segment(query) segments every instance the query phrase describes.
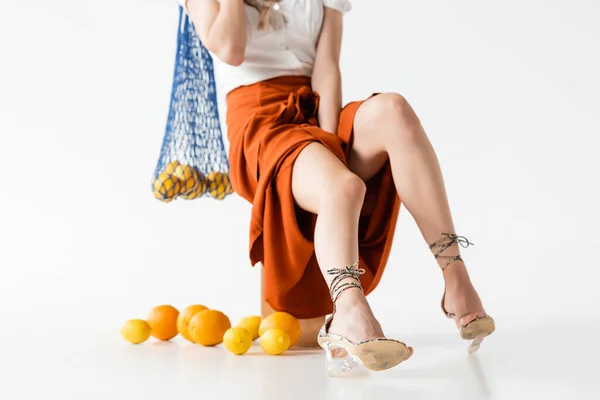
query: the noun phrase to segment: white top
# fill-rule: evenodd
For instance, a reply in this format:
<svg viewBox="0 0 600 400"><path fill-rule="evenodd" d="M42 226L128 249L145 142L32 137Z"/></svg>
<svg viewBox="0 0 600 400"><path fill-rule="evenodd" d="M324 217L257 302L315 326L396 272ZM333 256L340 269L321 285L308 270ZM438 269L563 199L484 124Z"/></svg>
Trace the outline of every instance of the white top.
<svg viewBox="0 0 600 400"><path fill-rule="evenodd" d="M286 22L284 29L276 30L258 30L259 13L255 8L246 5L247 33L247 43L244 62L240 66L236 67L226 64L213 55L217 89L220 94L225 94L236 88L279 76L290 75L308 76L312 75L316 55L316 47L323 21L323 6L335 9L343 13L350 11L351 7L350 0L280 0L278 12L282 12ZM180 4L185 7L186 0L179 0Z"/></svg>

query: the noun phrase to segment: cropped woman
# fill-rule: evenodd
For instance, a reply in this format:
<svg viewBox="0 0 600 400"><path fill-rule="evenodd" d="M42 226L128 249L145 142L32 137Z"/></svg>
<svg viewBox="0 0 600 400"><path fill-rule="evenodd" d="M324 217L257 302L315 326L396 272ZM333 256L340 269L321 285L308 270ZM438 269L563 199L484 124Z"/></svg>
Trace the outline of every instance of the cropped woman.
<svg viewBox="0 0 600 400"><path fill-rule="evenodd" d="M311 318L331 314L317 338L326 351L332 368L347 369L359 363L372 370L388 369L409 358L414 351L402 342L386 338L365 297L380 281L391 247L401 200L416 222L440 267L445 281L442 309L449 317L454 318L463 339L473 341L472 349L476 350L483 338L494 331L494 321L486 313L461 258L458 245L469 246L468 240L456 234L437 158L417 116L405 98L395 93L383 93L342 106L342 83L339 65L342 37L343 15L351 9L350 0L180 0L193 22L203 45L213 54L219 91L227 94L227 131L229 142L230 175L234 191L253 204L250 228L250 257L253 264L263 262L265 278L265 298L273 309L288 312L300 318Z"/></svg>

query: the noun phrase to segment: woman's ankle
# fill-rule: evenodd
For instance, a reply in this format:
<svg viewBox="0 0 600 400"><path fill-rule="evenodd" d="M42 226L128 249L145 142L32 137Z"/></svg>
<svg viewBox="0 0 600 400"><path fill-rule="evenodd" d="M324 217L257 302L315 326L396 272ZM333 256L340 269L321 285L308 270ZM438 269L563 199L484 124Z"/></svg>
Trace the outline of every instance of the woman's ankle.
<svg viewBox="0 0 600 400"><path fill-rule="evenodd" d="M356 288L352 288L346 290L340 295L335 304L336 310L342 312L355 309L362 306L369 305L361 289Z"/></svg>
<svg viewBox="0 0 600 400"><path fill-rule="evenodd" d="M463 287L466 285L470 285L471 283L469 275L465 265L462 261L455 261L444 269L443 273L445 284L446 289L458 288Z"/></svg>

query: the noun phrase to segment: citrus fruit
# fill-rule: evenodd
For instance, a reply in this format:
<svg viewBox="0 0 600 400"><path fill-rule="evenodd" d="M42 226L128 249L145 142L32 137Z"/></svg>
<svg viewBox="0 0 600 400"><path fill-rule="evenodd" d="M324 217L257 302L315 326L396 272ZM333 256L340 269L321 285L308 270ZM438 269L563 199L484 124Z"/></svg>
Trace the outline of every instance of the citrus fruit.
<svg viewBox="0 0 600 400"><path fill-rule="evenodd" d="M170 162L165 168L164 172L170 175L172 175L174 174L176 169L180 164L177 160Z"/></svg>
<svg viewBox="0 0 600 400"><path fill-rule="evenodd" d="M274 312L262 320L259 330L259 334L262 338L264 332L271 328L278 328L283 330L290 338L290 347L296 344L301 334L301 327L299 321L295 317L288 313L284 312Z"/></svg>
<svg viewBox="0 0 600 400"><path fill-rule="evenodd" d="M257 316L250 316L242 319L236 326L247 329L251 335L253 340L257 339L260 335L259 334L259 328L263 317Z"/></svg>
<svg viewBox="0 0 600 400"><path fill-rule="evenodd" d="M177 320L180 312L172 306L168 305L162 305L157 307L153 308L146 319L152 330L152 336L160 340L170 340L178 334L177 325Z"/></svg>
<svg viewBox="0 0 600 400"><path fill-rule="evenodd" d="M206 346L213 346L219 344L223 341L223 335L231 326L229 318L222 312L215 310L204 310L194 315L188 323L188 331L190 336L194 342Z"/></svg>
<svg viewBox="0 0 600 400"><path fill-rule="evenodd" d="M230 182L229 177L226 173L218 172L211 172L208 176L208 190L211 196L216 199L221 200L227 195L233 193L233 189Z"/></svg>
<svg viewBox="0 0 600 400"><path fill-rule="evenodd" d="M181 184L179 195L186 195L194 191L199 183L199 175L197 170L193 166L183 165L179 165L175 168L174 175L180 180Z"/></svg>
<svg viewBox="0 0 600 400"><path fill-rule="evenodd" d="M274 328L270 328L264 332L261 336L260 341L260 345L265 352L271 355L279 355L283 353L289 349L290 345L290 339L289 335L285 333L282 329Z"/></svg>
<svg viewBox="0 0 600 400"><path fill-rule="evenodd" d="M169 202L174 199L179 195L181 184L178 178L172 175L165 173L161 173L154 182L153 186L154 194L156 198L165 202Z"/></svg>
<svg viewBox="0 0 600 400"><path fill-rule="evenodd" d="M227 330L224 335L223 340L224 347L230 352L236 355L241 355L247 352L250 348L252 344L252 337L250 333L247 329L239 327L235 327Z"/></svg>
<svg viewBox="0 0 600 400"><path fill-rule="evenodd" d="M190 192L181 196L185 199L193 199L200 198L207 190L207 183L204 176L200 173L198 173L198 177L197 186Z"/></svg>
<svg viewBox="0 0 600 400"><path fill-rule="evenodd" d="M133 319L126 322L120 331L123 338L131 343L135 344L139 344L145 342L150 337L151 333L151 328L149 324L145 321L138 319Z"/></svg>
<svg viewBox="0 0 600 400"><path fill-rule="evenodd" d="M188 326L189 322L194 315L200 312L209 309L202 305L192 305L185 308L179 315L177 321L177 328L179 333L188 341L193 342L193 340L190 335L188 330Z"/></svg>

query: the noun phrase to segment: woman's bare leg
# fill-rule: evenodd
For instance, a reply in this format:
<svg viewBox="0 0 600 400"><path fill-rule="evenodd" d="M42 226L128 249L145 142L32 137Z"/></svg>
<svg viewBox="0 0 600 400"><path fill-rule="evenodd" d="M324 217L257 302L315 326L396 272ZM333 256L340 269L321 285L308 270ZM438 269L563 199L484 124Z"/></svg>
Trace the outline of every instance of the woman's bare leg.
<svg viewBox="0 0 600 400"><path fill-rule="evenodd" d="M292 178L292 189L295 200L301 208L318 215L314 237L316 256L325 280L330 286L332 277L325 272L329 269L346 267L353 264L358 258L358 222L366 190L363 180L350 171L339 159L320 143L312 143L303 150L296 160ZM383 337L383 332L364 295L360 290L354 288L343 291L336 303L337 312L331 326L331 331L356 342L363 340Z"/></svg>
<svg viewBox="0 0 600 400"><path fill-rule="evenodd" d="M354 125L354 140L352 152L348 161L350 169L365 181L374 176L389 158L396 187L402 202L415 220L426 242L430 244L439 239L442 232L455 233L454 226L441 171L436 154L418 118L412 108L402 96L392 93L375 96L362 104L356 114ZM447 311L461 317L457 324L464 325L478 316L483 316L485 312L479 297L472 284L463 261L456 261L443 272L447 292L445 306ZM453 246L442 254L451 256L459 254L458 246ZM441 266L444 260L439 260Z"/></svg>

